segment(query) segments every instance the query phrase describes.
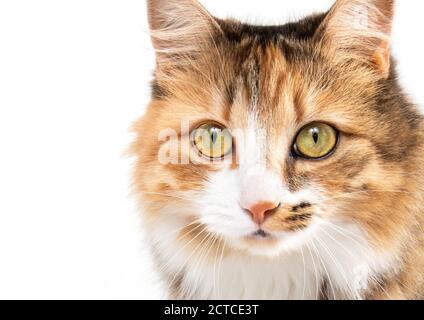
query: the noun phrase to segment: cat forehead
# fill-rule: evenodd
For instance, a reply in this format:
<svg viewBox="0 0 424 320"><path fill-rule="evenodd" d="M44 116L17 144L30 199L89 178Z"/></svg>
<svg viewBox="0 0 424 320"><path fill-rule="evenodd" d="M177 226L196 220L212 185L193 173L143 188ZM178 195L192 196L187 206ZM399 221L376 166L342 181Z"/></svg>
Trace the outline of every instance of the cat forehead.
<svg viewBox="0 0 424 320"><path fill-rule="evenodd" d="M270 43L252 48L249 54L238 67L230 67L236 69L233 75L233 84L229 86L231 99L228 104L222 104L223 109L228 109L224 114L228 115L230 121L239 121L253 117L259 121L267 124L278 123L283 125L287 122L301 122L307 120L308 116L314 117L314 113L326 111L320 109L320 105L326 105L330 104L330 98L325 98L325 93L321 88L320 80L324 79L323 74L332 74L324 66L313 61L311 57L303 59L298 55L297 63L290 61L281 49L279 45ZM329 103L323 103L323 99ZM238 127L244 127L248 124L243 125ZM317 99L318 94L321 99Z"/></svg>
<svg viewBox="0 0 424 320"><path fill-rule="evenodd" d="M309 103L318 92L323 93L319 89L321 80L325 79L322 75L330 76L338 70L332 70L331 64L326 63L319 54L315 54L316 47L308 39L312 37L324 15L312 19L313 23L303 22L279 26L257 26L224 22L226 39L223 43L223 58L227 60L225 72L226 76L225 94L228 94L228 103L224 103L222 107L233 109L223 114L240 116L253 114L258 118L263 118L276 113L292 111L288 114L300 121L316 105ZM212 65L222 61L211 58ZM310 110L305 110L304 106L310 106ZM297 106L294 111L293 105Z"/></svg>

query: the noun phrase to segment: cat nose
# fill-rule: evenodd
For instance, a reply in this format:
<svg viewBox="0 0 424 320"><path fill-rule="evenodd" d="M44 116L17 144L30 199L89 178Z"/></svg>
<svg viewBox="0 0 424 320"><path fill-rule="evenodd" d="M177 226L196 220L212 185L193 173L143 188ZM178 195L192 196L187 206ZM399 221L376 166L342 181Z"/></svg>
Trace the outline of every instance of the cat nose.
<svg viewBox="0 0 424 320"><path fill-rule="evenodd" d="M248 211L251 216L253 221L259 225L263 224L267 217L276 209L281 205L279 203L269 202L258 202L244 209Z"/></svg>

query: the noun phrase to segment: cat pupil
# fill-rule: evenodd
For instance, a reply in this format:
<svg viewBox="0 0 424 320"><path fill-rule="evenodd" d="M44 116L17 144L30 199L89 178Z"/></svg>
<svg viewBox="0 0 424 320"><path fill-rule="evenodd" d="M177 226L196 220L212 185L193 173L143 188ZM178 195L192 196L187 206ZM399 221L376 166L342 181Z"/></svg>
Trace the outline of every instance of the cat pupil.
<svg viewBox="0 0 424 320"><path fill-rule="evenodd" d="M215 144L217 139L217 134L216 129L212 129L211 134L211 138L212 144Z"/></svg>
<svg viewBox="0 0 424 320"><path fill-rule="evenodd" d="M315 144L318 143L319 135L318 131L316 130L318 129L314 129L312 133L313 141L314 139Z"/></svg>

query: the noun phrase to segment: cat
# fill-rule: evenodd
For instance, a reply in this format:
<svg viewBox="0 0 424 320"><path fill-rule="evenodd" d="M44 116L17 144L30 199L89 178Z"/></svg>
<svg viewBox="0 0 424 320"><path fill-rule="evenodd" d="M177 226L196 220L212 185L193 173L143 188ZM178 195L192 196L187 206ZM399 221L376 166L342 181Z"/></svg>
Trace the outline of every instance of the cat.
<svg viewBox="0 0 424 320"><path fill-rule="evenodd" d="M145 114L133 127L137 137L132 147L135 156L134 187L142 208L145 230L154 258L168 290L168 298L176 299L423 299L424 293L424 120L418 109L403 92L398 82L391 52L391 32L395 7L394 0L337 0L328 12L309 16L297 22L273 26L258 26L213 17L196 0L147 0L148 17L156 60L151 101Z"/></svg>

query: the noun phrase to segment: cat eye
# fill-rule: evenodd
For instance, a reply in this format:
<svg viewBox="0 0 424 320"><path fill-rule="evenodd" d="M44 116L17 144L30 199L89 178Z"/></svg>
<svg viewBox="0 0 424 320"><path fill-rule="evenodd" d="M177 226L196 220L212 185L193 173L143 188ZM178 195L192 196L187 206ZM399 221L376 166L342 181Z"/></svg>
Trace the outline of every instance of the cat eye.
<svg viewBox="0 0 424 320"><path fill-rule="evenodd" d="M217 124L213 123L208 123L202 125L193 131L192 136L193 144L202 155L209 158L214 159L222 158L231 153L232 149L233 140L232 136L229 131L225 128Z"/></svg>
<svg viewBox="0 0 424 320"><path fill-rule="evenodd" d="M296 138L294 149L295 152L298 156L310 159L318 159L323 158L329 155L335 149L338 139L338 132L332 127L326 124L322 123L312 123L303 128L299 133Z"/></svg>

